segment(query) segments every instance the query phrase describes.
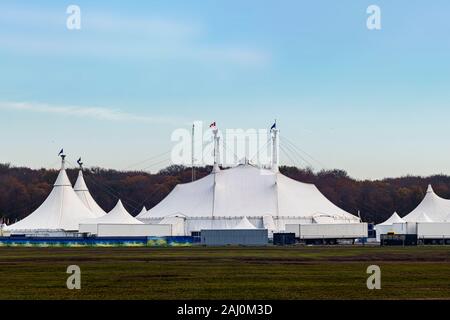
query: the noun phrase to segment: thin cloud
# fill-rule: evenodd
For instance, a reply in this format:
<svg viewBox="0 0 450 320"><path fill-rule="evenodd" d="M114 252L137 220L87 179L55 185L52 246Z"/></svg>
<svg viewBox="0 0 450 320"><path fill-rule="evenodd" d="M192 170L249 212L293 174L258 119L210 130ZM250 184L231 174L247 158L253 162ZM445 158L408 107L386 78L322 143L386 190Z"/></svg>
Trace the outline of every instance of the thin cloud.
<svg viewBox="0 0 450 320"><path fill-rule="evenodd" d="M138 122L145 123L179 125L187 122L180 119L158 117L153 117L142 115L138 115L121 111L120 110L101 107L62 106L58 105L52 105L39 103L21 102L0 102L0 110L9 110L26 112L45 113L66 116L72 116L88 118L107 121Z"/></svg>
<svg viewBox="0 0 450 320"><path fill-rule="evenodd" d="M102 13L97 11L81 10L82 20L80 31L69 33L66 28L65 20L67 16L64 11L45 10L34 7L34 11L27 7L0 7L0 20L8 27L0 30L0 46L4 49L25 54L36 54L48 56L87 56L97 58L106 58L104 57L161 60L180 60L214 64L228 63L240 66L257 67L268 65L272 57L266 51L239 43L211 43L208 31L204 25L196 21L175 19L169 17L155 16L119 16L112 13Z"/></svg>

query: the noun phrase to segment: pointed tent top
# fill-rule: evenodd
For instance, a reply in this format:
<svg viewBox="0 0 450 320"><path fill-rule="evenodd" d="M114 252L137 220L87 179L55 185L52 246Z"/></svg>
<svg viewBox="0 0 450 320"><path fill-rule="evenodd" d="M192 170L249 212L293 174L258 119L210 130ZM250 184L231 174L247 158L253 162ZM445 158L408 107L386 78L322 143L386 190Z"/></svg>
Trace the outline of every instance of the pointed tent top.
<svg viewBox="0 0 450 320"><path fill-rule="evenodd" d="M427 193L434 193L434 191L431 184L429 184L427 189Z"/></svg>
<svg viewBox="0 0 450 320"><path fill-rule="evenodd" d="M394 212L391 217L390 217L385 221L379 224L380 225L392 225L394 223L403 223L406 221L400 217L397 213L398 212Z"/></svg>
<svg viewBox="0 0 450 320"><path fill-rule="evenodd" d="M124 207L122 203L121 199L119 199L116 204L114 208L108 213L110 213L118 211L126 211L128 213Z"/></svg>
<svg viewBox="0 0 450 320"><path fill-rule="evenodd" d="M138 216L142 214L144 214L148 211L144 205L141 211Z"/></svg>
<svg viewBox="0 0 450 320"><path fill-rule="evenodd" d="M62 166L60 170L56 180L54 184L54 187L65 186L69 186L71 187L72 185L70 181L64 168L64 159L62 162Z"/></svg>
<svg viewBox="0 0 450 320"><path fill-rule="evenodd" d="M85 183L82 170L80 168L79 172L78 177L74 186L74 190L77 191L88 191L88 189L86 183Z"/></svg>
<svg viewBox="0 0 450 320"><path fill-rule="evenodd" d="M257 229L247 218L245 215L240 221L233 229L245 229L243 230L250 229Z"/></svg>
<svg viewBox="0 0 450 320"><path fill-rule="evenodd" d="M115 207L107 214L103 216L96 219L91 219L83 223L90 224L103 224L101 223L108 224L144 224L132 216L127 211L124 207L120 199L119 199Z"/></svg>

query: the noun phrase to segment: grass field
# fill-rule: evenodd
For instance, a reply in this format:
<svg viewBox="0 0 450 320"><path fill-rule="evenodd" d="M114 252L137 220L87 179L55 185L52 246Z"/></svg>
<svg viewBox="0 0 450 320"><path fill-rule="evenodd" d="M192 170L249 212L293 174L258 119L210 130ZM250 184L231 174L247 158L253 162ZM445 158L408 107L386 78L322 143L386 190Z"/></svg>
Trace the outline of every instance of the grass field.
<svg viewBox="0 0 450 320"><path fill-rule="evenodd" d="M450 299L450 247L435 247L382 248L378 247L288 247L247 248L239 247L209 248L201 247L165 248L0 248L0 300L7 299L378 299ZM381 269L382 290L368 290L366 286L366 268L373 264L379 265ZM74 264L81 267L81 290L67 290L66 285L66 267Z"/></svg>

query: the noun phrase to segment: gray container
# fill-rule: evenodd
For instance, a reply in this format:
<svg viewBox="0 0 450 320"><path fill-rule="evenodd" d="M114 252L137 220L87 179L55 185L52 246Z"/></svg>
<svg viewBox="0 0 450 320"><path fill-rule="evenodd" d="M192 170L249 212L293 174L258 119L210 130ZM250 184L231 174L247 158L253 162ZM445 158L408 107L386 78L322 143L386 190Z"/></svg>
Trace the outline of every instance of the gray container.
<svg viewBox="0 0 450 320"><path fill-rule="evenodd" d="M248 246L264 246L268 244L268 229L221 229L219 230L201 230L201 243L205 245L214 246L239 245Z"/></svg>

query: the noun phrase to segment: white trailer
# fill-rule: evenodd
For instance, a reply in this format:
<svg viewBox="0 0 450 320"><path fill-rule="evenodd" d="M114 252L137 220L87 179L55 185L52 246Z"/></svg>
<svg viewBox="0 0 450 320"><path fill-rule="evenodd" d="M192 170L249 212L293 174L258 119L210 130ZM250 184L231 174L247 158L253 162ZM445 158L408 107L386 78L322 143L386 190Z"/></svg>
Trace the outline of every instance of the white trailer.
<svg viewBox="0 0 450 320"><path fill-rule="evenodd" d="M79 224L79 232L97 236L102 237L131 237L154 236L172 236L172 226L164 224Z"/></svg>
<svg viewBox="0 0 450 320"><path fill-rule="evenodd" d="M418 222L417 225L417 233L418 239L450 239L450 222Z"/></svg>
<svg viewBox="0 0 450 320"><path fill-rule="evenodd" d="M345 223L341 224L286 224L286 232L295 233L296 238L307 240L322 239L347 239L366 238L368 235L368 227L367 223Z"/></svg>

